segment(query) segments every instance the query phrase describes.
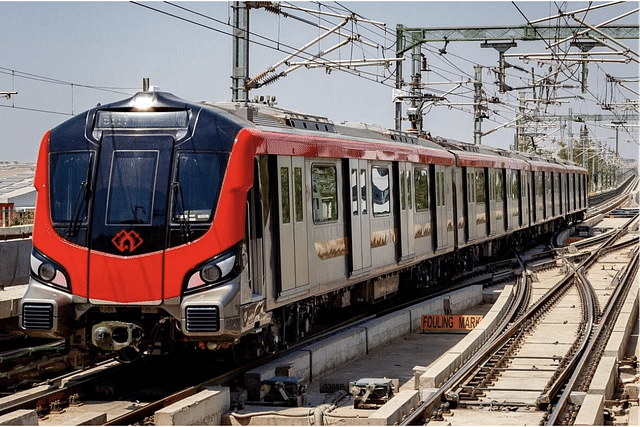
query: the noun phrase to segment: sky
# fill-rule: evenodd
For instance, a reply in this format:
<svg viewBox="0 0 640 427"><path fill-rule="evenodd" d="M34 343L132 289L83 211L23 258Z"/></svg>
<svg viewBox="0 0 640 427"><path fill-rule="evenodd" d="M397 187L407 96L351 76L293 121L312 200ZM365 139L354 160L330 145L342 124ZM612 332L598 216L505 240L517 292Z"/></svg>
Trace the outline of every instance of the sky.
<svg viewBox="0 0 640 427"><path fill-rule="evenodd" d="M18 92L7 99L0 96L0 161L35 162L42 135L58 124L97 105L125 99L141 90L143 77L162 90L191 101L229 101L231 97L232 38L230 2L12 2L0 1L0 92ZM559 7L570 12L589 6L587 2L461 2L386 2L352 1L334 3L298 2L289 4L314 10L335 11L346 8L364 18L386 24L385 28L362 21L348 23L341 31L345 34L356 33L379 47L353 43L328 56L331 60L395 57L396 26L434 28L521 26L530 21L555 15ZM434 135L473 143L473 89L474 65L482 65L483 88L487 97L499 99L502 104L489 104L489 117L482 122L482 132L499 129L483 137L482 144L508 149L514 138L513 122L518 112L519 90L501 94L495 85L498 54L494 49L482 49L479 42L452 42L445 46L439 42L422 47L430 71L422 72L422 81L429 84L423 91L439 95L451 91L442 102L425 109L424 128ZM251 95L276 95L279 107L329 118L335 122L351 121L377 124L387 128L394 128L394 64L387 69L381 66L362 68L359 75L333 70L301 68L270 85L251 91ZM584 114L612 114L599 106L603 102L621 104L630 99L633 105L629 112L638 115L638 63L590 63L587 94L578 89L580 69L576 67L559 74L559 82L568 87L556 91L561 102L540 106L537 113L565 115L569 112ZM302 11L285 10L310 22L304 23L259 9L250 11L251 41L249 71L251 76L272 66L322 33L315 23L331 27L340 20L333 18L330 23ZM552 150L581 128L579 122L563 127L531 129L548 137L540 137L539 145ZM582 19L594 26L638 7L635 1L578 14ZM638 159L638 127L629 126L619 131L619 148L621 157ZM609 122L588 122L589 136L603 146L615 149L615 133ZM530 73L508 68L505 82L512 87L527 86L531 80ZM548 51L543 42L520 42L506 53L532 53ZM528 71L533 68L538 78L547 72L548 65L508 57L508 62ZM307 50L312 56L335 45L340 40L334 35ZM615 23L638 25L637 12ZM606 73L619 79L632 90L605 81ZM404 81L410 81L411 62L404 61ZM638 40L625 40L625 44L638 53ZM547 21L553 25L566 20L575 25L568 17ZM464 82L458 89L454 84L439 84L452 81ZM527 98L533 97L530 89L524 90Z"/></svg>

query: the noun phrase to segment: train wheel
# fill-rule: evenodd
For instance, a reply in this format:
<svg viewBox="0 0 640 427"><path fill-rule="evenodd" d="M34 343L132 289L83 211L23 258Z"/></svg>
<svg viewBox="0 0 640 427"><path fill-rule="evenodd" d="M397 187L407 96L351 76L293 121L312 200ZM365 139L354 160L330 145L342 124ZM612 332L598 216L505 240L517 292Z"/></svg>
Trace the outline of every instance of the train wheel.
<svg viewBox="0 0 640 427"><path fill-rule="evenodd" d="M273 354L279 349L281 340L280 341L279 328L276 326L269 326L263 334L263 345L264 351L268 354Z"/></svg>

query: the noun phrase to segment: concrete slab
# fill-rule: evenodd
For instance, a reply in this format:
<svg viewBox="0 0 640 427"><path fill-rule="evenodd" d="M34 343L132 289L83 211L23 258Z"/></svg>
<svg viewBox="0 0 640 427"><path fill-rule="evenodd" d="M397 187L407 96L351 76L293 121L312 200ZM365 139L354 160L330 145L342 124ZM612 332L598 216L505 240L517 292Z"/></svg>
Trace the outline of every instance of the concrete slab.
<svg viewBox="0 0 640 427"><path fill-rule="evenodd" d="M626 348L626 343L625 339L627 334L625 331L613 331L610 336L604 351L603 356L608 357L615 357L619 359L623 359Z"/></svg>
<svg viewBox="0 0 640 427"><path fill-rule="evenodd" d="M230 395L229 388L225 387L207 387L207 389L160 410L155 413L154 418L155 425L177 425L181 426L194 425L221 425L222 421L222 415L230 410Z"/></svg>
<svg viewBox="0 0 640 427"><path fill-rule="evenodd" d="M403 310L403 311L389 315L383 317L369 322L365 326L366 332L367 352L384 345L393 340L400 337L411 333L411 310Z"/></svg>
<svg viewBox="0 0 640 427"><path fill-rule="evenodd" d="M66 425L75 426L88 425L104 425L107 421L107 414L104 412L83 412L67 419L61 424Z"/></svg>
<svg viewBox="0 0 640 427"><path fill-rule="evenodd" d="M4 290L0 290L0 319L6 319L12 317L17 317L19 314L18 309L19 303L26 291L28 285L19 285L15 286L9 286L4 288Z"/></svg>
<svg viewBox="0 0 640 427"><path fill-rule="evenodd" d="M573 426L585 426L604 425L604 415L603 411L604 407L604 396L600 394L587 394L574 422Z"/></svg>
<svg viewBox="0 0 640 427"><path fill-rule="evenodd" d="M541 393L537 391L519 391L516 397L513 391L499 390L489 390L485 392L485 397L481 398L481 401L486 402L490 402L494 401L498 403L521 403L535 406L537 400Z"/></svg>
<svg viewBox="0 0 640 427"><path fill-rule="evenodd" d="M372 426L389 426L398 425L406 415L408 415L416 409L420 400L418 391L414 390L404 390L397 394L388 402L367 418L367 425Z"/></svg>
<svg viewBox="0 0 640 427"><path fill-rule="evenodd" d="M312 379L340 366L366 354L367 352L367 332L365 328L361 327L350 330L339 334L327 340L308 346L301 350L309 352L311 357L311 361L310 378Z"/></svg>
<svg viewBox="0 0 640 427"><path fill-rule="evenodd" d="M602 395L607 399L612 397L617 378L617 370L616 365L617 361L617 357L602 357L598 366L594 374L593 378L589 387L588 394Z"/></svg>
<svg viewBox="0 0 640 427"><path fill-rule="evenodd" d="M38 426L38 418L35 410L22 409L0 416L0 426Z"/></svg>
<svg viewBox="0 0 640 427"><path fill-rule="evenodd" d="M32 248L32 242L30 238L28 239L17 239L0 242L0 285L7 287L24 284L28 283L30 272L30 256Z"/></svg>

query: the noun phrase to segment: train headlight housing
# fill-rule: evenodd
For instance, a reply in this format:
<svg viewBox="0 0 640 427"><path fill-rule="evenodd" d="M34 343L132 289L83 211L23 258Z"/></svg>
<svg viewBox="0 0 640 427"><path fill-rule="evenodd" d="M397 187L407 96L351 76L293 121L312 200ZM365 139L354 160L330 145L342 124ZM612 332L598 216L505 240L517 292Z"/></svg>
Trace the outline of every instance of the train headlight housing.
<svg viewBox="0 0 640 427"><path fill-rule="evenodd" d="M69 279L64 269L54 261L50 259L34 247L31 254L30 264L32 276L41 282L60 288L67 291L70 291Z"/></svg>
<svg viewBox="0 0 640 427"><path fill-rule="evenodd" d="M239 274L241 270L241 261L240 246L236 246L209 260L203 263L197 267L188 275L188 279L185 287L185 291L199 290L204 287L215 286L226 282Z"/></svg>

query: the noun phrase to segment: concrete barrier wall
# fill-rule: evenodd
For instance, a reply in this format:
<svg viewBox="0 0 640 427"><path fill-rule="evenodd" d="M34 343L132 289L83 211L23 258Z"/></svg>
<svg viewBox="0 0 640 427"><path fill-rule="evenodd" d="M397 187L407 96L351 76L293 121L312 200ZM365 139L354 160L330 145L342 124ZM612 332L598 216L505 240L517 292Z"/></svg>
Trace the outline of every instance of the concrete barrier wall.
<svg viewBox="0 0 640 427"><path fill-rule="evenodd" d="M31 239L16 239L7 241L0 242L0 285L6 287L16 285L28 284L30 272L29 264L32 247Z"/></svg>

